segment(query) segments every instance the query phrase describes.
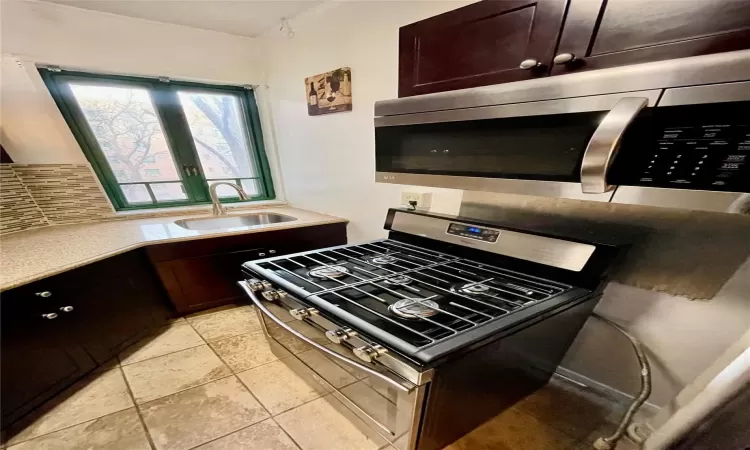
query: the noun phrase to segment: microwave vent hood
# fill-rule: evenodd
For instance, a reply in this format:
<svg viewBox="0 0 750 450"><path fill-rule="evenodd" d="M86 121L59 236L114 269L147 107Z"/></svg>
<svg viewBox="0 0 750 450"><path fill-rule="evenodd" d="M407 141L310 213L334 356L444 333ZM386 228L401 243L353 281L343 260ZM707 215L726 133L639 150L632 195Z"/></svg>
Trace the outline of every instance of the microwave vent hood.
<svg viewBox="0 0 750 450"><path fill-rule="evenodd" d="M730 52L628 66L375 102L376 182L430 186L468 190L547 196L598 201L750 214L750 50Z"/></svg>

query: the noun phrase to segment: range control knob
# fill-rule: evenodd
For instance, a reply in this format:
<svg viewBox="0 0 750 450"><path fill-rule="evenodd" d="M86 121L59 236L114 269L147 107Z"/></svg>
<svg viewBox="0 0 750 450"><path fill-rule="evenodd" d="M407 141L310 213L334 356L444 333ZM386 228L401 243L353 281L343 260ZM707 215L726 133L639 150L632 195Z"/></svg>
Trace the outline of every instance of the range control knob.
<svg viewBox="0 0 750 450"><path fill-rule="evenodd" d="M249 281L248 279L248 284L252 291L257 292L257 291L261 291L269 289L273 289L271 283L265 280L262 281L257 279L250 279Z"/></svg>
<svg viewBox="0 0 750 450"><path fill-rule="evenodd" d="M262 295L266 300L270 301L274 301L279 300L282 298L286 297L286 292L281 290L270 290L262 292Z"/></svg>
<svg viewBox="0 0 750 450"><path fill-rule="evenodd" d="M381 346L376 344L360 347L353 349L353 354L359 358L359 359L369 363L387 352L387 350Z"/></svg>
<svg viewBox="0 0 750 450"><path fill-rule="evenodd" d="M71 312L75 309L74 308L73 306L64 306L60 308L61 311L66 312Z"/></svg>
<svg viewBox="0 0 750 450"><path fill-rule="evenodd" d="M35 293L35 295L40 297L47 298L51 296L53 294L49 291L42 291L44 292L39 292Z"/></svg>
<svg viewBox="0 0 750 450"><path fill-rule="evenodd" d="M340 328L338 329L330 330L325 333L326 336L331 342L339 344L342 342L347 340L352 337L357 336L357 332L348 328Z"/></svg>
<svg viewBox="0 0 750 450"><path fill-rule="evenodd" d="M293 317L298 320L302 320L313 315L319 314L318 310L314 308L300 308L298 309L293 309L289 310L289 314Z"/></svg>

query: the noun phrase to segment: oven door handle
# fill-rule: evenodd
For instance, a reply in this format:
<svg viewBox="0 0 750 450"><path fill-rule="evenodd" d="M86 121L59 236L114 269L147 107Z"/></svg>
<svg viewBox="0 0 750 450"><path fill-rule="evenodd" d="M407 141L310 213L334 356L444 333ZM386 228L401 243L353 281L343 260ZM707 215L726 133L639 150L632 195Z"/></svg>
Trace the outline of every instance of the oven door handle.
<svg viewBox="0 0 750 450"><path fill-rule="evenodd" d="M395 388L406 393L411 393L415 388L415 386L405 381L402 383L384 375L377 371L357 362L343 356L335 352L307 337L303 334L292 328L285 323L266 308L250 287L246 281L239 281L238 284L247 294L258 309L264 314L285 330L320 351L347 364L367 373L369 375L377 378Z"/></svg>
<svg viewBox="0 0 750 450"><path fill-rule="evenodd" d="M598 194L605 193L614 188L607 183L607 175L613 160L619 148L621 139L627 128L642 109L648 105L649 99L644 97L625 97L620 99L604 118L597 128L589 141L583 157L581 168L581 185L583 193Z"/></svg>

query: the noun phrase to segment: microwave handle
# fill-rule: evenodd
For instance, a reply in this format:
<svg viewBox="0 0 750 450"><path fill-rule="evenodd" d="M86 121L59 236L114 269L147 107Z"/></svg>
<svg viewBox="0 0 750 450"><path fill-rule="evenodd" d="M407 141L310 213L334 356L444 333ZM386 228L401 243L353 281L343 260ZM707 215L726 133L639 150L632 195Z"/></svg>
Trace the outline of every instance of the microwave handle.
<svg viewBox="0 0 750 450"><path fill-rule="evenodd" d="M648 105L648 98L642 97L625 97L620 99L604 118L593 134L588 144L583 157L581 169L581 186L584 193L596 194L605 193L612 189L606 180L609 169L619 147L620 141L626 129L641 110Z"/></svg>

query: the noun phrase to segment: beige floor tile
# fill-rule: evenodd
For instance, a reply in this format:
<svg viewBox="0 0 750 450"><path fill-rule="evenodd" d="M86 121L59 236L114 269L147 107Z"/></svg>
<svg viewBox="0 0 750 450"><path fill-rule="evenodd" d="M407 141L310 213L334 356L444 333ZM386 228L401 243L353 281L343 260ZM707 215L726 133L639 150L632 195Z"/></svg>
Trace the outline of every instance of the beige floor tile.
<svg viewBox="0 0 750 450"><path fill-rule="evenodd" d="M243 306L231 309L193 317L187 319L196 331L207 341L218 340L243 334L260 329L261 326L255 309L249 306Z"/></svg>
<svg viewBox="0 0 750 450"><path fill-rule="evenodd" d="M246 370L283 358L290 356L289 352L281 346L273 342L266 337L262 330L221 340L209 342L209 344L223 360L234 372L238 372Z"/></svg>
<svg viewBox="0 0 750 450"><path fill-rule="evenodd" d="M240 379L271 414L275 415L326 394L326 388L314 379L314 375L311 370L294 358L288 358L257 367L237 374Z"/></svg>
<svg viewBox="0 0 750 450"><path fill-rule="evenodd" d="M35 438L10 447L9 450L75 450L79 449L94 450L150 450L150 445L134 407L126 410L105 416L71 427Z"/></svg>
<svg viewBox="0 0 750 450"><path fill-rule="evenodd" d="M154 334L142 339L131 346L119 355L120 360L123 365L130 364L166 354L171 353L204 344L204 342L195 330L185 321L179 321L156 330Z"/></svg>
<svg viewBox="0 0 750 450"><path fill-rule="evenodd" d="M136 403L141 404L149 401L231 375L231 371L206 344L201 346L192 348L123 366L123 371L134 395Z"/></svg>
<svg viewBox="0 0 750 450"><path fill-rule="evenodd" d="M289 437L271 418L266 421L256 424L244 429L196 448L196 450L300 450Z"/></svg>
<svg viewBox="0 0 750 450"><path fill-rule="evenodd" d="M141 411L144 421L157 449L162 450L174 450L189 449L266 419L270 416L235 377L229 377L149 402L141 405Z"/></svg>
<svg viewBox="0 0 750 450"><path fill-rule="evenodd" d="M348 372L318 351L316 350L311 350L295 355L309 366L320 376L335 387L340 388L355 382L356 378L352 374Z"/></svg>
<svg viewBox="0 0 750 450"><path fill-rule="evenodd" d="M566 450L576 444L575 439L548 425L534 417L516 409L512 408L492 419L447 447L443 450L471 450L482 449L505 450Z"/></svg>
<svg viewBox="0 0 750 450"><path fill-rule="evenodd" d="M375 450L388 444L384 439L374 439L363 432L360 427L365 427L364 423L355 424L359 419L342 412L346 409L341 403L330 395L299 406L273 418L300 446L304 450Z"/></svg>
<svg viewBox="0 0 750 450"><path fill-rule="evenodd" d="M24 420L12 429L15 436L10 440L9 444L20 442L55 431L123 410L134 406L119 368L102 373L95 373L74 385L57 397L41 407L37 413Z"/></svg>
<svg viewBox="0 0 750 450"><path fill-rule="evenodd" d="M612 411L611 405L606 405L604 401L593 393L578 389L574 390L563 383L552 381L542 388L524 399L517 404L518 409L537 418L547 424L579 439L589 435L596 429L605 424Z"/></svg>

